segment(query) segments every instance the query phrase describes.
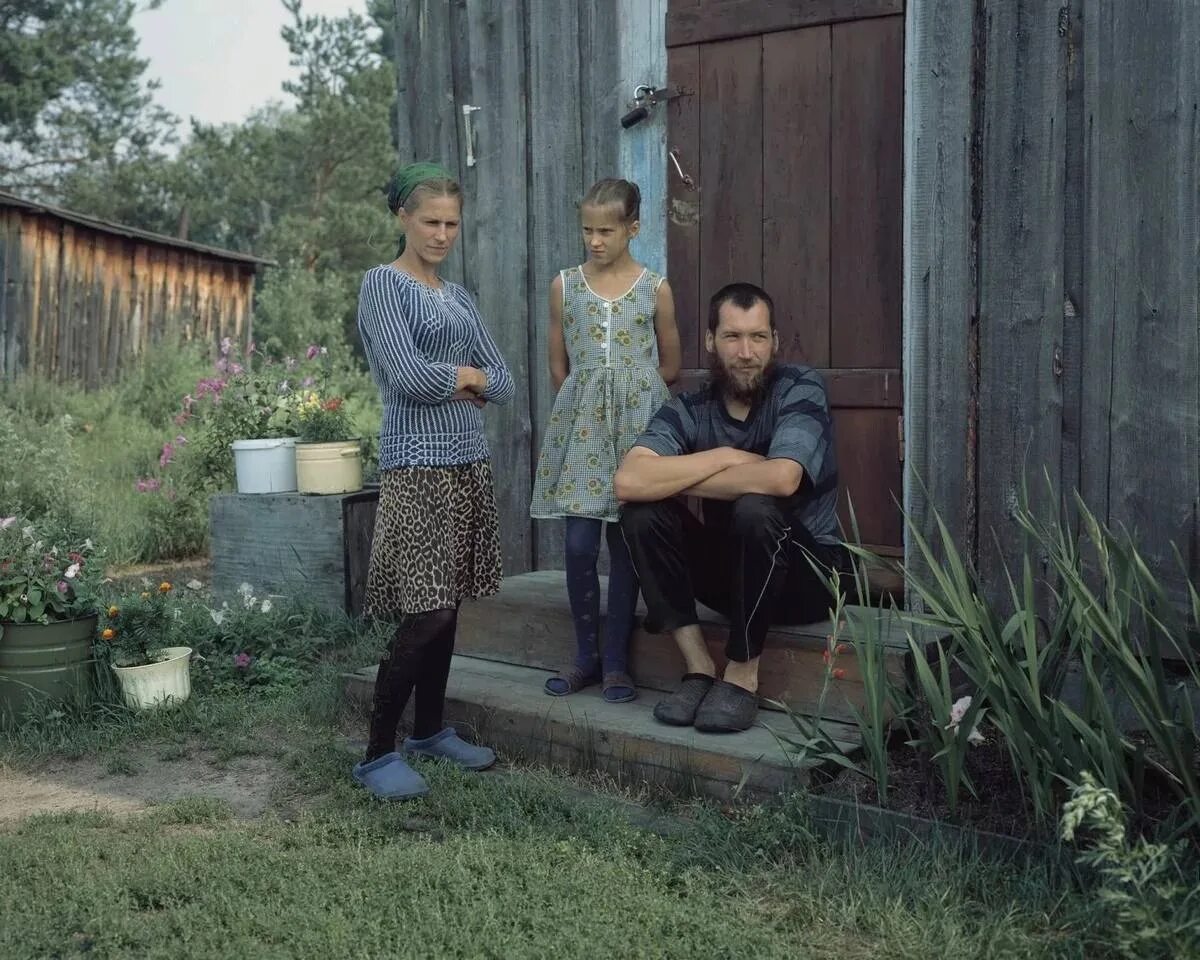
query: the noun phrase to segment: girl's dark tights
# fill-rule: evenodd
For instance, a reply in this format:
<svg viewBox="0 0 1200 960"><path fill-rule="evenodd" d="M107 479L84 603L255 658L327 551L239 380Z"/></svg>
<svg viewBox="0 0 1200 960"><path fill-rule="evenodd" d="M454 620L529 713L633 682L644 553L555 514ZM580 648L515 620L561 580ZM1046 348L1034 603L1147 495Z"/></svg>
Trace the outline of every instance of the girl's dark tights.
<svg viewBox="0 0 1200 960"><path fill-rule="evenodd" d="M442 609L433 611L403 616L380 662L376 679L366 760L370 761L395 750L398 726L410 696L415 691L413 738L420 739L430 737L443 729L443 708L457 625L458 609Z"/></svg>

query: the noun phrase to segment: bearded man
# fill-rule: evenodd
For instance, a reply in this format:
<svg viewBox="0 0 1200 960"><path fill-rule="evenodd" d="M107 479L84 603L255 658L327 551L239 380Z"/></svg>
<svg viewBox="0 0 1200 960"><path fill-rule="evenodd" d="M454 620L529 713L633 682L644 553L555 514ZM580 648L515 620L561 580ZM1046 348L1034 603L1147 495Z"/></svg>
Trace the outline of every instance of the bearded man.
<svg viewBox="0 0 1200 960"><path fill-rule="evenodd" d="M712 375L707 386L669 401L657 414L622 463L615 477L615 493L623 503L621 525L638 572L648 612L646 627L652 632L672 632L687 665L680 690L655 705L657 720L711 733L747 730L756 719L759 660L769 625L816 622L830 613L829 570L848 570L848 555L839 536L836 515L838 477L833 429L822 378L808 366L775 363L779 345L770 295L755 285L737 282L718 291L711 299L706 340ZM697 600L730 618L723 679L703 639L696 610ZM690 513L684 497L701 498L703 518Z"/></svg>

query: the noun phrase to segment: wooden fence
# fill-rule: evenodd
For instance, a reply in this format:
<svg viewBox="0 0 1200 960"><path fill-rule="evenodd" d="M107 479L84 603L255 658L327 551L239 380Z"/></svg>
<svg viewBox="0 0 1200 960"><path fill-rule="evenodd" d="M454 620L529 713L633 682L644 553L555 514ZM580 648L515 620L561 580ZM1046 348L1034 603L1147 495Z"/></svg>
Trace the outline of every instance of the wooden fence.
<svg viewBox="0 0 1200 960"><path fill-rule="evenodd" d="M78 383L92 389L114 376L152 343L199 339L215 342L226 336L244 344L250 338L254 279L258 267L271 261L180 241L0 194L0 376L11 378L22 372L58 382Z"/></svg>
<svg viewBox="0 0 1200 960"><path fill-rule="evenodd" d="M956 0L909 0L906 32L905 362L910 512L928 535L935 530L929 507L936 507L977 564L986 590L1004 596L1004 567L1017 565L1025 547L1011 513L1027 478L1036 509L1053 509L1044 474L1060 496L1076 490L1102 521L1135 530L1147 560L1182 601L1187 581L1173 553L1178 548L1194 580L1200 580L1200 8L1193 0L1005 0L964 6Z"/></svg>

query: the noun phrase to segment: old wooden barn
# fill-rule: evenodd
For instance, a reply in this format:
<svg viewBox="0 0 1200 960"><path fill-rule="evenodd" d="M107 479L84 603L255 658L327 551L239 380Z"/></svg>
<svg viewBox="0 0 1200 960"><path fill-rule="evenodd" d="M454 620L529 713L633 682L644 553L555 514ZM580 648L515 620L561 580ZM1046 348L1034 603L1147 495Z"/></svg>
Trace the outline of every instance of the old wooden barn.
<svg viewBox="0 0 1200 960"><path fill-rule="evenodd" d="M50 380L96 387L153 343L200 338L214 343L227 336L243 344L250 339L255 272L272 261L139 230L0 192L0 376L10 379L22 371Z"/></svg>
<svg viewBox="0 0 1200 960"><path fill-rule="evenodd" d="M618 174L640 182L645 199L636 256L669 276L677 292L689 382L703 377L702 312L709 293L734 278L762 283L777 299L783 354L823 370L834 408L845 488L855 503L864 539L885 554L905 553L901 503L927 533L938 510L994 590L1022 547L1009 516L1025 477L1047 473L1059 490L1077 489L1102 519L1136 528L1146 553L1169 577L1172 543L1200 578L1200 167L1200 7L1188 0L420 0L397 0L400 159L437 158L456 171L469 196L464 231L451 273L473 291L526 391L513 406L490 414L509 571L560 567L560 531L528 520L531 471L552 398L546 369L546 290L556 270L584 259L574 205L594 178ZM627 130L619 122L640 84L678 94Z"/></svg>

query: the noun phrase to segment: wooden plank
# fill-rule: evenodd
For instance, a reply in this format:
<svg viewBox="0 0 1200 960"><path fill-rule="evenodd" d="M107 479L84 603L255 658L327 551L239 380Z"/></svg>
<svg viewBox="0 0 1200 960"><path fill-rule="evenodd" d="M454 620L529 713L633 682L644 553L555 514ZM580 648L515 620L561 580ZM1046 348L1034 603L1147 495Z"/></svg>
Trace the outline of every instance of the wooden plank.
<svg viewBox="0 0 1200 960"><path fill-rule="evenodd" d="M1101 0L1085 20L1085 95L1090 125L1086 153L1087 223L1084 261L1086 300L1083 345L1082 487L1091 507L1112 524L1136 531L1144 558L1173 596L1184 603L1187 577L1174 560L1171 543L1179 548L1193 577L1200 575L1200 395L1200 323L1197 296L1200 279L1200 172L1198 156L1196 91L1200 88L1200 14L1192 4L1130 4Z"/></svg>
<svg viewBox="0 0 1200 960"><path fill-rule="evenodd" d="M1086 187L1084 158L1088 123L1084 97L1083 68L1085 53L1082 3L1076 0L1065 8L1067 39L1066 68L1067 72L1065 149L1066 167L1064 178L1064 292L1062 350L1063 378L1063 403L1061 473L1062 492L1073 517L1073 494L1080 490L1082 462L1083 316L1085 273L1084 268Z"/></svg>
<svg viewBox="0 0 1200 960"><path fill-rule="evenodd" d="M240 602L238 591L241 583L250 583L257 597L303 598L305 603L329 610L344 611L346 598L343 529L343 495L307 496L296 494L218 494L210 500L210 553L212 561L212 590L214 598L234 604Z"/></svg>
<svg viewBox="0 0 1200 960"><path fill-rule="evenodd" d="M458 58L465 61L467 54L466 46L457 42L461 25L465 20L465 0L396 0L397 126L400 164L429 160L440 162L461 181L462 175L460 140L461 104L474 102L455 98L454 62ZM442 268L443 276L456 282L464 282L464 247L460 241Z"/></svg>
<svg viewBox="0 0 1200 960"><path fill-rule="evenodd" d="M915 527L930 543L936 540L935 510L965 550L973 523L974 477L968 466L969 440L968 419L973 386L970 345L975 309L976 245L974 241L972 161L978 162L979 152L972 150L974 23L956 0L929 0L908 5L906 22L903 283L905 443L905 509ZM919 557L908 543L905 565L922 573Z"/></svg>
<svg viewBox="0 0 1200 960"><path fill-rule="evenodd" d="M463 223L469 285L519 387L512 403L487 411L487 431L495 478L506 573L524 572L532 567L532 525L528 515L532 473L529 380L529 291L527 145L525 135L513 135L527 130L526 69L524 52L525 2L494 4L485 0L468 0L466 5L469 58L465 86L456 86L459 101L481 108L473 114L475 167L463 166L463 182L470 204Z"/></svg>
<svg viewBox="0 0 1200 960"><path fill-rule="evenodd" d="M663 108L654 108L646 119L629 129L611 128L618 147L617 175L638 183L642 197L640 233L633 245L633 255L648 268L661 274L666 272L666 237L667 225L666 208L667 172L664 161L666 152L667 116ZM619 30L618 36L619 92L624 107L638 85L644 84L659 88L666 86L668 69L664 34L667 0L616 0Z"/></svg>
<svg viewBox="0 0 1200 960"><path fill-rule="evenodd" d="M370 556L379 496L379 488L374 488L346 496L342 503L342 515L345 597L345 610L352 617L361 617L364 611Z"/></svg>
<svg viewBox="0 0 1200 960"><path fill-rule="evenodd" d="M827 26L767 35L763 39L763 178L763 280L776 305L776 322L780 338L780 358L826 368L830 363L830 165L831 31Z"/></svg>
<svg viewBox="0 0 1200 960"><path fill-rule="evenodd" d="M828 369L820 371L825 382L828 401L832 407L893 407L899 409L902 404L902 379L900 370L874 369Z"/></svg>
<svg viewBox="0 0 1200 960"><path fill-rule="evenodd" d="M896 548L903 544L902 518L897 506L902 496L902 466L899 456L898 411L893 409L839 409L835 407L832 412L835 428L840 484L839 515L846 537L853 537L849 505L853 504L861 543Z"/></svg>
<svg viewBox="0 0 1200 960"><path fill-rule="evenodd" d="M673 0L667 17L666 40L668 47L709 42L753 35L900 14L905 10L904 0L715 0L701 4L680 5L677 0Z"/></svg>
<svg viewBox="0 0 1200 960"><path fill-rule="evenodd" d="M25 307L22 297L22 287L20 279L22 274L22 218L17 211L9 211L4 215L2 239L2 264L0 268L3 284L0 295L3 320L0 324L0 370L6 379L13 379L22 368L21 345L21 333L24 322Z"/></svg>
<svg viewBox="0 0 1200 960"><path fill-rule="evenodd" d="M462 606L456 651L461 654L521 666L552 670L561 668L571 657L572 622L561 571L544 571L506 579L499 595ZM773 627L769 632L760 675L760 697L789 703L801 711L814 709L823 679L823 656L833 624L821 622L809 625ZM853 651L853 636L865 637L867 618L877 618L893 678L902 679L907 648L904 632L897 619L888 612L850 606L846 615L852 626L845 634L846 648L837 664L846 671L844 680L836 684L826 704L828 718L853 720L850 704L863 703L862 676ZM649 634L639 627L631 642L631 671L640 687L669 692L676 689L683 670L683 660L670 636ZM699 611L707 644L718 662L723 662L728 629L725 619L702 606Z"/></svg>
<svg viewBox="0 0 1200 960"><path fill-rule="evenodd" d="M577 46L580 28L578 5L554 0L529 0L527 31L529 62L529 111L537 120L528 130L530 156L537 159L529 168L529 286L525 301L529 306L529 384L532 430L531 464L534 468L555 399L548 371L549 340L548 299L550 284L559 271L576 260L581 247L577 202L584 193L581 105L575 96L564 96L562 92L579 90L581 66L577 58L562 53ZM563 529L560 521L534 521L532 568L562 569L563 564Z"/></svg>
<svg viewBox="0 0 1200 960"><path fill-rule="evenodd" d="M695 187L688 185L668 156L668 218L667 239L668 273L675 299L677 324L680 331L683 369L699 367L705 354L703 345L708 296L701 288L700 263L700 217L702 197ZM694 179L699 176L699 143L701 91L699 46L671 48L668 52L668 75L670 86L690 92L667 103L668 123L668 151L673 154L683 173Z"/></svg>
<svg viewBox="0 0 1200 960"><path fill-rule="evenodd" d="M1042 481L1044 469L1057 488L1060 463L1062 397L1056 361L1062 336L1065 140L1065 40L1059 30L1059 2L1025 0L994 8L987 19L986 123L982 133L982 201L979 230L979 347L980 353L978 475L979 569L985 593L1001 603L1007 596L1005 567L1018 572L1024 549L1020 530L1010 519L1025 479L1029 479L1033 507L1052 506Z"/></svg>
<svg viewBox="0 0 1200 960"><path fill-rule="evenodd" d="M899 367L901 362L902 195L903 75L903 19L891 18L841 24L832 28L831 143L832 236L831 243L831 313L830 364L837 367Z"/></svg>
<svg viewBox="0 0 1200 960"><path fill-rule="evenodd" d="M580 68L579 91L584 184L588 186L602 178L612 176L618 168L619 138L623 135L618 120L624 112L624 103L632 94L632 89L622 90L619 85L620 67L620 32L618 4L609 0L577 0L579 29L576 44ZM564 36L561 41L563 56L570 55L571 41Z"/></svg>
<svg viewBox="0 0 1200 960"><path fill-rule="evenodd" d="M702 296L732 281L762 282L763 157L762 152L763 85L762 80L762 39L747 38L705 45L700 49L701 103L700 173L697 181L701 192L700 253Z"/></svg>

